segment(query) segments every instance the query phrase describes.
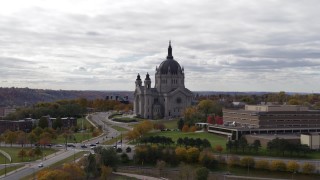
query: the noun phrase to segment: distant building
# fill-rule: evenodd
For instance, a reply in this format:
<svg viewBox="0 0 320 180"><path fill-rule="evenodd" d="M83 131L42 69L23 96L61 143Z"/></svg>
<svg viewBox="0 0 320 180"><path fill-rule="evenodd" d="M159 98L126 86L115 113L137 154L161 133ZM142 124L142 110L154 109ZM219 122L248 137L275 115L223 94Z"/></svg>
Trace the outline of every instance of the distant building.
<svg viewBox="0 0 320 180"><path fill-rule="evenodd" d="M77 118L71 117L63 117L65 118L61 118L62 122L64 128L76 127L77 125Z"/></svg>
<svg viewBox="0 0 320 180"><path fill-rule="evenodd" d="M69 128L73 126L76 127L77 125L77 118L71 117L63 117L62 119L61 117L62 127L63 128ZM48 115L49 116L42 116L45 117L47 119L48 123L48 127L51 128L52 128L54 123L57 119L58 118L53 118Z"/></svg>
<svg viewBox="0 0 320 180"><path fill-rule="evenodd" d="M6 120L0 120L0 133L4 133L6 130L15 131L16 131L20 130L26 132L30 132L32 129L33 125L33 121L31 120L20 120L16 121Z"/></svg>
<svg viewBox="0 0 320 180"><path fill-rule="evenodd" d="M16 112L16 108L6 107L0 107L0 118L3 118L7 116L8 114Z"/></svg>
<svg viewBox="0 0 320 180"><path fill-rule="evenodd" d="M187 107L191 105L193 97L192 92L185 87L184 82L185 78L184 73L184 68L173 58L172 54L172 50L171 43L169 43L168 51L168 55L166 59L156 68L155 79L155 86L153 89L151 86L151 80L149 75L147 72L144 82L144 86L142 85L142 81L138 73L135 83L136 86L134 94L134 113L144 118L152 118L150 119L165 118L178 117L182 115L183 110Z"/></svg>
<svg viewBox="0 0 320 180"><path fill-rule="evenodd" d="M290 105L246 105L244 109L223 109L223 118L224 124L221 126L215 125L209 126L208 131L214 133L223 134L229 136L233 139L237 139L241 136L247 134L274 134L299 133L320 132L320 111L316 110L309 110L307 107Z"/></svg>

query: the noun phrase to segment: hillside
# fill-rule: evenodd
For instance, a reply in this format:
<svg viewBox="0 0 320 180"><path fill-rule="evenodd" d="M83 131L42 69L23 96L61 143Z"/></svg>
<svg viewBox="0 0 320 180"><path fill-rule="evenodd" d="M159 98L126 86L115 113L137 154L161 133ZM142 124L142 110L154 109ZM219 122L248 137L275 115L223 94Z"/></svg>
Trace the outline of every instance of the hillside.
<svg viewBox="0 0 320 180"><path fill-rule="evenodd" d="M133 92L127 91L91 91L57 90L34 89L24 88L0 88L0 106L22 106L26 104L29 105L35 104L39 102L50 102L63 99L73 99L82 98L91 99L104 99L108 96L113 96L117 95L122 96L128 96L131 101L133 97Z"/></svg>

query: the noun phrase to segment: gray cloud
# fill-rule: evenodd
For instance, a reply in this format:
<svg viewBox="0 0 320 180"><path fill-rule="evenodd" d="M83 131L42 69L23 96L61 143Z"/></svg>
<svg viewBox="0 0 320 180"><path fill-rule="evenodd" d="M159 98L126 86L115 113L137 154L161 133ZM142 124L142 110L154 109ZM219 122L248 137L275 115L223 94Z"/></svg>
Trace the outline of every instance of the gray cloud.
<svg viewBox="0 0 320 180"><path fill-rule="evenodd" d="M0 65L2 81L0 86L15 86L41 88L66 89L93 89L102 90L117 89L134 90L134 78L138 72L143 76L148 72L154 79L154 70L166 57L168 40L172 39L174 56L185 69L186 75L186 85L192 90L266 91L320 91L318 83L319 75L320 53L319 19L320 15L318 2L314 0L303 1L295 0L271 1L263 0L259 1L239 0L197 1L193 0L155 1L143 1L139 2L126 0L120 1L103 0L99 1L77 0L77 7L74 2L59 0L53 1L32 1L28 2L13 0L12 4L8 3L0 7Z"/></svg>

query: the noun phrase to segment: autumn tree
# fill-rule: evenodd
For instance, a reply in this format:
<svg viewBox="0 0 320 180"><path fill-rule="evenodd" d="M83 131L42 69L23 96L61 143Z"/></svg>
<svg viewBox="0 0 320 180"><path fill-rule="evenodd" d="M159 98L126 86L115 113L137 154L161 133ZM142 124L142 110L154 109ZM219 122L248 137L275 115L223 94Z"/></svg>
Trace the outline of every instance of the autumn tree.
<svg viewBox="0 0 320 180"><path fill-rule="evenodd" d="M220 145L216 145L215 148L216 151L219 152L220 155L223 150L223 147Z"/></svg>
<svg viewBox="0 0 320 180"><path fill-rule="evenodd" d="M185 147L178 147L175 149L175 153L177 157L180 161L185 161L187 156L187 151Z"/></svg>
<svg viewBox="0 0 320 180"><path fill-rule="evenodd" d="M33 149L31 149L27 152L27 156L28 155L30 159L33 159L35 155L35 150Z"/></svg>
<svg viewBox="0 0 320 180"><path fill-rule="evenodd" d="M64 163L63 166L63 171L64 171L69 174L72 179L84 179L85 175L85 173L83 169L81 167L74 163Z"/></svg>
<svg viewBox="0 0 320 180"><path fill-rule="evenodd" d="M60 169L44 169L37 173L37 179L40 180L49 180L47 179L54 180L71 179L73 179L68 173Z"/></svg>
<svg viewBox="0 0 320 180"><path fill-rule="evenodd" d="M27 138L29 142L31 145L32 146L34 146L32 145L38 141L38 139L35 133L34 132L30 132L29 134L28 132Z"/></svg>
<svg viewBox="0 0 320 180"><path fill-rule="evenodd" d="M18 157L22 158L21 159L22 162L24 158L27 154L27 153L24 149L21 149L18 153Z"/></svg>
<svg viewBox="0 0 320 180"><path fill-rule="evenodd" d="M189 126L186 124L185 124L182 129L182 132L189 132Z"/></svg>
<svg viewBox="0 0 320 180"><path fill-rule="evenodd" d="M110 178L111 173L112 175L112 168L108 166L102 165L101 168L101 175L100 179L105 180L109 180Z"/></svg>
<svg viewBox="0 0 320 180"><path fill-rule="evenodd" d="M186 154L187 152L186 156L187 154L187 161L191 163L194 163L198 161L199 155L199 149L195 147L190 147L192 148L187 149Z"/></svg>
<svg viewBox="0 0 320 180"><path fill-rule="evenodd" d="M11 146L12 148L12 144L16 142L17 138L17 133L9 130L8 130L6 131L5 131L4 135L5 139L5 143L9 143Z"/></svg>
<svg viewBox="0 0 320 180"><path fill-rule="evenodd" d="M16 133L17 135L17 139L16 141L19 145L20 143L22 148L27 142L27 137L25 136L27 136L25 132L23 131L17 131Z"/></svg>

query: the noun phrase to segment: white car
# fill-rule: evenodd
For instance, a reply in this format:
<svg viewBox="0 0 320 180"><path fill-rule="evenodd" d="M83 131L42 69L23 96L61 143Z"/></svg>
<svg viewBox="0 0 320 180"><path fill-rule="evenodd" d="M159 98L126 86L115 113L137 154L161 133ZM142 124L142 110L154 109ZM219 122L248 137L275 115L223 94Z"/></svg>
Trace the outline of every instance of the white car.
<svg viewBox="0 0 320 180"><path fill-rule="evenodd" d="M43 163L41 163L39 164L38 165L39 168L43 167Z"/></svg>

